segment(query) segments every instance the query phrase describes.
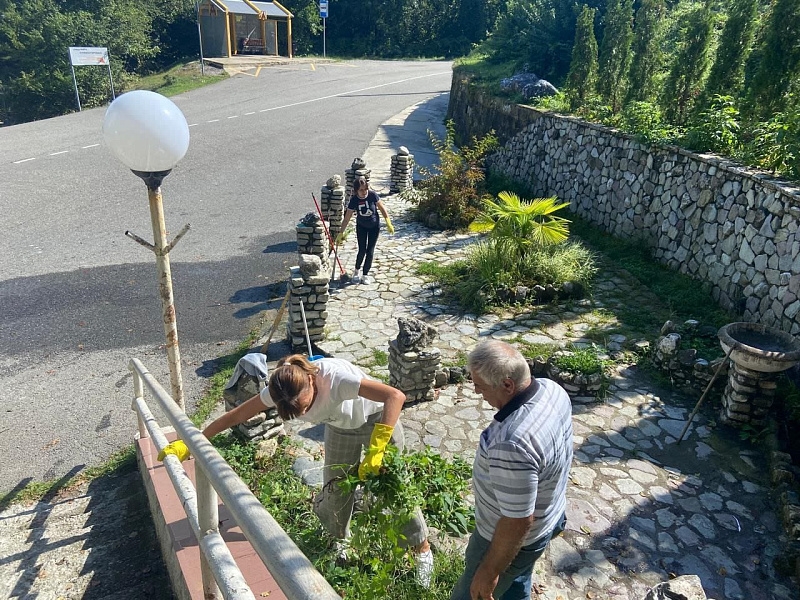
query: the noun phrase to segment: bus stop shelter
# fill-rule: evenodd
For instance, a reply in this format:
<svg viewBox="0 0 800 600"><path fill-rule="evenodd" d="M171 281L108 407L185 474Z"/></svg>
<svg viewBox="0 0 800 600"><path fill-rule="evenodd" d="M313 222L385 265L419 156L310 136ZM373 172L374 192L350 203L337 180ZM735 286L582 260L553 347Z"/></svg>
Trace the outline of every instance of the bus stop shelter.
<svg viewBox="0 0 800 600"><path fill-rule="evenodd" d="M284 23L286 39L286 56L292 58L292 37L291 20L293 15L277 1L268 2L245 0L202 0L198 5L203 55L209 57L231 57L235 55L252 54L279 56L278 25Z"/></svg>

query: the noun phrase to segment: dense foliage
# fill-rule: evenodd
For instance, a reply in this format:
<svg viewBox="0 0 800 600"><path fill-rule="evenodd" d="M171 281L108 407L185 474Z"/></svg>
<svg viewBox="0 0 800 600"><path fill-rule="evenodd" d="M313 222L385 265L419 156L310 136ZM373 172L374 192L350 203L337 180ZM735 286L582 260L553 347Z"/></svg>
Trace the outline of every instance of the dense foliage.
<svg viewBox="0 0 800 600"><path fill-rule="evenodd" d="M563 88L560 95L537 101L542 108L568 112L634 133L647 142L673 142L697 151L715 151L792 178L800 178L798 125L800 118L800 11L795 0L588 0L577 4L571 0L509 0L508 8L489 37L472 55L483 57L487 72L505 64L510 72L527 69ZM600 39L598 68L594 67L594 53Z"/></svg>
<svg viewBox="0 0 800 600"><path fill-rule="evenodd" d="M429 132L433 146L439 157L438 164L434 166L433 172L423 172L427 177L419 186L406 190L402 196L414 205L416 218L432 227L442 229L454 228L459 229L467 227L477 216L484 201L487 197L484 184L485 175L484 162L486 156L497 147L497 140L492 131L481 139L475 138L470 143L459 148L455 147L455 134L453 121L446 123L446 134L443 140L438 139L433 133Z"/></svg>
<svg viewBox="0 0 800 600"><path fill-rule="evenodd" d="M363 482L353 476L341 481L340 486L363 489L363 497L351 523L352 537L346 561L341 561L334 540L325 531L312 509L312 492L292 470L292 465L300 450L285 436L273 454L261 454L256 444L242 442L234 436L220 435L213 440L220 453L307 557L342 597L354 600L400 600L422 597L423 591L415 581L411 554L398 546L404 520L419 506L428 524L452 535L462 535L474 529L474 510L464 501L470 486L471 466L459 457L449 461L427 448L420 452L398 452L392 445L388 448L380 475ZM446 600L463 568L463 559L458 553L441 550L435 553L433 585L423 595L432 600Z"/></svg>

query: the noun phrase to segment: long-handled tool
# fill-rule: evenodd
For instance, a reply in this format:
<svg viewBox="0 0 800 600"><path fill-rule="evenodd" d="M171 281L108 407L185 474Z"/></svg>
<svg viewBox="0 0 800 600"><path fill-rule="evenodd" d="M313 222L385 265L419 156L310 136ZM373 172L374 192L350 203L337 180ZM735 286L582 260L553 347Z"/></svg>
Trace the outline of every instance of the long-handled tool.
<svg viewBox="0 0 800 600"><path fill-rule="evenodd" d="M722 362L717 367L714 374L694 408L688 419L686 424L677 441L677 444L680 444L700 406L713 384L721 370L722 366L727 363L730 356L736 344L732 344Z"/></svg>
<svg viewBox="0 0 800 600"><path fill-rule="evenodd" d="M314 355L310 339L307 323L304 307L304 304L302 300L299 300L301 312L301 316L304 328L305 337L307 343L309 360L311 361L319 359L324 357L321 355Z"/></svg>
<svg viewBox="0 0 800 600"><path fill-rule="evenodd" d="M281 304L266 341L260 351L262 354L266 355L272 337L279 325L284 313L290 296L291 291L289 288Z"/></svg>
<svg viewBox="0 0 800 600"><path fill-rule="evenodd" d="M336 262L339 266L340 270L340 275L346 274L338 257L334 240L332 238L327 226L319 204L314 194L312 192L312 198L323 226L323 228L329 241L330 245L333 250Z"/></svg>

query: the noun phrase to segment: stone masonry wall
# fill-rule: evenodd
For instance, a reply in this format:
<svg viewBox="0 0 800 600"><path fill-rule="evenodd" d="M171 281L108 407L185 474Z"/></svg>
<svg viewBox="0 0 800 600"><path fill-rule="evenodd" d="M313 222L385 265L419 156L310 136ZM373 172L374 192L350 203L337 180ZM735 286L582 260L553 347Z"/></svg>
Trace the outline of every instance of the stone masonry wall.
<svg viewBox="0 0 800 600"><path fill-rule="evenodd" d="M800 236L797 229L800 216L800 188L715 156L694 154L677 147L648 146L620 132L576 119L523 107L508 108L494 99L486 99L456 75L453 81L450 113L460 137L482 134L495 127L491 112L508 137L504 147L487 160L488 168L526 186L537 196L555 196L570 203L572 211L618 237L638 240L650 247L656 260L711 286L712 296L722 307L741 313L744 320L775 326L793 334L800 332ZM514 127L520 127L514 136L507 134Z"/></svg>

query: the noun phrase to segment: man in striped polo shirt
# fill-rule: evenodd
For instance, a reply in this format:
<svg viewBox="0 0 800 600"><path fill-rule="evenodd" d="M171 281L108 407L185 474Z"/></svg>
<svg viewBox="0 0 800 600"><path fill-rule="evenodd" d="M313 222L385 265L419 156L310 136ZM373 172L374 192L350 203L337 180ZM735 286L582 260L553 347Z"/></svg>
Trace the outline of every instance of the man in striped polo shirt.
<svg viewBox="0 0 800 600"><path fill-rule="evenodd" d="M521 600L530 598L533 564L543 553L551 537L563 531L566 521L566 487L572 459L573 437L570 399L565 390L549 379L532 379L527 361L512 345L496 340L480 343L468 357L468 366L476 390L497 412L492 423L482 432L473 467L473 481L476 515L476 531L472 534L465 555L465 571L452 591L451 600Z"/></svg>

